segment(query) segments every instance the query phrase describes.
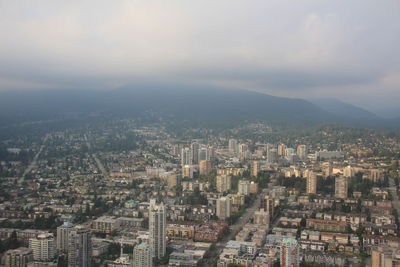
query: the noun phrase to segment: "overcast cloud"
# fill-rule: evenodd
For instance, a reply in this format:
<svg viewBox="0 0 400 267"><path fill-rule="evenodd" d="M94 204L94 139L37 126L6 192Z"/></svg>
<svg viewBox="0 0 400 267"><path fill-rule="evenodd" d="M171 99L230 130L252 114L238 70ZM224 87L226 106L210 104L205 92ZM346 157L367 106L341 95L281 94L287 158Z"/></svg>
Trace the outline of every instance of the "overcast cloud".
<svg viewBox="0 0 400 267"><path fill-rule="evenodd" d="M313 97L335 97L375 111L383 106L397 109L400 96L400 0L366 0L213 0L108 0L31 1L25 0L0 0L0 90L42 88L114 88L138 80L161 80L225 86L260 91L275 95L306 98Z"/></svg>

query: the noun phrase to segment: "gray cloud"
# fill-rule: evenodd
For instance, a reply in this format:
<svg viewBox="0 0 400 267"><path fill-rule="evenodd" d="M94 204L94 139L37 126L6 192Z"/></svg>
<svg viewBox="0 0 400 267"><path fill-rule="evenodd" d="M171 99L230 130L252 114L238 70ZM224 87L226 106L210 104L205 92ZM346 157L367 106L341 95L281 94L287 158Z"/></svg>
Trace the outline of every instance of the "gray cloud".
<svg viewBox="0 0 400 267"><path fill-rule="evenodd" d="M153 79L199 83L236 87L293 97L335 97L367 107L388 103L394 106L399 105L392 100L400 96L400 56L397 50L400 45L400 2L396 0L377 1L367 0L338 1L310 0L254 0L187 1L181 0L142 0L30 1L17 0L13 1L0 0L0 90L26 88L112 88L137 80Z"/></svg>

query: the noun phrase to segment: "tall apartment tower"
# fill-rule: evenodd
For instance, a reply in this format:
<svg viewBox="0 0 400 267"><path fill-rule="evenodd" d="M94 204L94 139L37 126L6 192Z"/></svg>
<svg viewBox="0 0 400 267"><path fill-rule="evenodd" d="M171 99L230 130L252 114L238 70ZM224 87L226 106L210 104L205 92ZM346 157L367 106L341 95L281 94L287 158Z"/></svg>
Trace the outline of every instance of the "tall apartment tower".
<svg viewBox="0 0 400 267"><path fill-rule="evenodd" d="M272 218L274 214L274 200L271 196L267 195L262 199L261 208L265 209L263 210L267 212L268 212L271 217Z"/></svg>
<svg viewBox="0 0 400 267"><path fill-rule="evenodd" d="M216 178L216 188L218 192L226 192L230 190L231 190L231 176L227 175L218 175Z"/></svg>
<svg viewBox="0 0 400 267"><path fill-rule="evenodd" d="M6 251L3 257L4 259L4 266L7 267L26 267L29 263L33 261L33 254L32 249L28 248L21 247L16 249Z"/></svg>
<svg viewBox="0 0 400 267"><path fill-rule="evenodd" d="M35 238L33 238L29 239L29 248L32 249L33 253L33 257L35 261L41 261L45 262L53 260L55 256L55 242L54 235L50 233L43 233L45 234L40 234Z"/></svg>
<svg viewBox="0 0 400 267"><path fill-rule="evenodd" d="M153 267L153 262L151 254L151 249L148 243L142 242L134 247L133 254L133 266L136 267Z"/></svg>
<svg viewBox="0 0 400 267"><path fill-rule="evenodd" d="M195 142L191 144L191 148L193 164L198 164L199 148L200 147L198 143L196 142Z"/></svg>
<svg viewBox="0 0 400 267"><path fill-rule="evenodd" d="M335 197L338 198L344 199L347 198L348 194L348 180L347 178L343 176L338 176L340 177L336 177L335 182Z"/></svg>
<svg viewBox="0 0 400 267"><path fill-rule="evenodd" d="M260 162L258 161L254 161L252 162L251 171L251 175L255 177L259 177L258 176L260 172Z"/></svg>
<svg viewBox="0 0 400 267"><path fill-rule="evenodd" d="M229 139L229 143L228 146L229 152L234 154L238 154L238 144L236 139Z"/></svg>
<svg viewBox="0 0 400 267"><path fill-rule="evenodd" d="M333 168L332 163L328 161L329 162L326 162L322 163L322 169L324 177L327 177L332 176L333 172Z"/></svg>
<svg viewBox="0 0 400 267"><path fill-rule="evenodd" d="M284 156L285 154L286 148L287 148L285 144L278 144L277 151L278 156Z"/></svg>
<svg viewBox="0 0 400 267"><path fill-rule="evenodd" d="M238 183L238 194L241 195L249 195L250 193L250 182L246 180L239 180Z"/></svg>
<svg viewBox="0 0 400 267"><path fill-rule="evenodd" d="M63 253L67 253L68 251L68 247L69 241L68 243L69 233L72 228L73 230L73 225L71 222L67 221L57 228L57 234L56 245L58 252Z"/></svg>
<svg viewBox="0 0 400 267"><path fill-rule="evenodd" d="M166 210L164 204L159 204L157 205L154 199L150 201L149 214L149 238L152 256L152 258L157 258L159 259L165 256L166 250Z"/></svg>
<svg viewBox="0 0 400 267"><path fill-rule="evenodd" d="M231 199L228 197L221 197L217 200L216 207L216 214L219 219L224 220L230 217L231 215Z"/></svg>
<svg viewBox="0 0 400 267"><path fill-rule="evenodd" d="M205 147L203 147L198 150L198 161L201 162L203 160L210 160L210 157L209 148Z"/></svg>
<svg viewBox="0 0 400 267"><path fill-rule="evenodd" d="M91 235L91 231L83 226L79 225L72 228L69 233L68 242L69 242L68 249L68 267L90 267L91 265L92 248Z"/></svg>
<svg viewBox="0 0 400 267"><path fill-rule="evenodd" d="M183 148L181 152L181 165L183 166L188 165L192 165L193 163L192 152L190 148L186 147L187 148Z"/></svg>
<svg viewBox="0 0 400 267"><path fill-rule="evenodd" d="M194 170L192 165L183 165L182 168L182 177L185 178L193 178Z"/></svg>
<svg viewBox="0 0 400 267"><path fill-rule="evenodd" d="M307 194L316 194L317 192L317 175L312 171L311 170L308 174L307 178L307 182L306 187Z"/></svg>
<svg viewBox="0 0 400 267"><path fill-rule="evenodd" d="M267 163L272 163L276 162L277 158L277 150L273 148L269 147L267 149Z"/></svg>
<svg viewBox="0 0 400 267"><path fill-rule="evenodd" d="M343 170L343 176L348 177L353 177L355 174L354 168L350 166L346 166Z"/></svg>
<svg viewBox="0 0 400 267"><path fill-rule="evenodd" d="M297 148L297 155L299 158L299 159L303 160L307 158L307 152L308 154L307 147L306 145L298 145Z"/></svg>
<svg viewBox="0 0 400 267"><path fill-rule="evenodd" d="M282 244L280 254L280 266L283 267L296 267L300 266L300 255L299 246L295 238L287 238L282 241Z"/></svg>
<svg viewBox="0 0 400 267"><path fill-rule="evenodd" d="M240 157L245 159L246 157L247 159L248 153L248 145L246 144L239 144L238 147L238 152Z"/></svg>
<svg viewBox="0 0 400 267"><path fill-rule="evenodd" d="M212 169L212 164L210 160L200 160L199 163L199 174L202 175L209 175L211 173Z"/></svg>

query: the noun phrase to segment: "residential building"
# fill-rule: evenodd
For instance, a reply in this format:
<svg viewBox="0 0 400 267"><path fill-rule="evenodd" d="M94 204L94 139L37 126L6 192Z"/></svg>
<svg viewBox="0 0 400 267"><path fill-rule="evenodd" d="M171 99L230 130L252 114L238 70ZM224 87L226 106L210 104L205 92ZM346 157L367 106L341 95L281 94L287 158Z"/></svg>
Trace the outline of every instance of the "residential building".
<svg viewBox="0 0 400 267"><path fill-rule="evenodd" d="M153 266L153 262L151 252L151 248L149 244L144 242L142 242L134 247L133 254L133 265L131 266L138 267L151 267Z"/></svg>
<svg viewBox="0 0 400 267"><path fill-rule="evenodd" d="M69 245L68 239L70 230L73 228L73 224L71 222L67 221L57 228L57 233L56 244L57 250L61 253L67 253L68 251L68 243Z"/></svg>
<svg viewBox="0 0 400 267"><path fill-rule="evenodd" d="M216 180L216 188L218 192L226 192L230 190L231 190L231 176L229 175L217 175Z"/></svg>
<svg viewBox="0 0 400 267"><path fill-rule="evenodd" d="M283 267L296 267L300 266L300 251L299 246L295 238L286 238L284 239L283 239L281 248L280 253L280 266Z"/></svg>
<svg viewBox="0 0 400 267"><path fill-rule="evenodd" d="M149 214L149 238L152 255L152 258L156 258L160 259L165 256L166 250L166 211L165 207L163 203L157 205L154 199L150 201Z"/></svg>
<svg viewBox="0 0 400 267"><path fill-rule="evenodd" d="M199 174L202 175L209 175L211 173L212 169L212 164L210 160L200 160L199 163Z"/></svg>
<svg viewBox="0 0 400 267"><path fill-rule="evenodd" d="M91 267L92 246L91 237L92 235L90 229L87 228L81 225L76 226L70 230L68 240L69 244L68 249L68 267Z"/></svg>
<svg viewBox="0 0 400 267"><path fill-rule="evenodd" d="M297 148L297 155L299 158L299 159L303 160L307 158L307 152L308 154L307 147L307 146L303 144L302 145L298 145Z"/></svg>
<svg viewBox="0 0 400 267"><path fill-rule="evenodd" d="M335 197L337 198L346 199L348 195L348 178L344 177L345 176L340 176L335 178Z"/></svg>
<svg viewBox="0 0 400 267"><path fill-rule="evenodd" d="M43 261L45 262L53 260L55 256L55 242L54 235L50 233L46 233L48 234L41 234L39 235L35 238L31 238L29 241L29 248L31 248L33 252L33 256L35 261Z"/></svg>
<svg viewBox="0 0 400 267"><path fill-rule="evenodd" d="M316 194L317 192L317 175L312 171L311 170L308 174L307 181L306 190L307 194Z"/></svg>
<svg viewBox="0 0 400 267"><path fill-rule="evenodd" d="M32 249L28 248L21 247L16 249L6 251L3 257L4 261L4 266L7 267L27 267L29 263L33 261L33 253Z"/></svg>
<svg viewBox="0 0 400 267"><path fill-rule="evenodd" d="M219 219L224 220L230 217L231 215L231 199L228 197L220 197L217 201L216 210L216 214Z"/></svg>

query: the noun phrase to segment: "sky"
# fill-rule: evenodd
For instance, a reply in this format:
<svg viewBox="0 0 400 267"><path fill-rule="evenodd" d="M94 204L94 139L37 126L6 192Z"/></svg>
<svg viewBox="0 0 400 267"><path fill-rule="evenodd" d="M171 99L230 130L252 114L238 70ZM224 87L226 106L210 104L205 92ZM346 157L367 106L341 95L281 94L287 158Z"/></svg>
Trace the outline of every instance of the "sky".
<svg viewBox="0 0 400 267"><path fill-rule="evenodd" d="M153 81L180 82L252 90L278 96L302 98L336 98L376 112L391 110L400 112L400 1L394 0L194 0L75 0L64 1L44 0L29 1L23 0L0 0L0 90L77 88L112 89L137 81Z"/></svg>

